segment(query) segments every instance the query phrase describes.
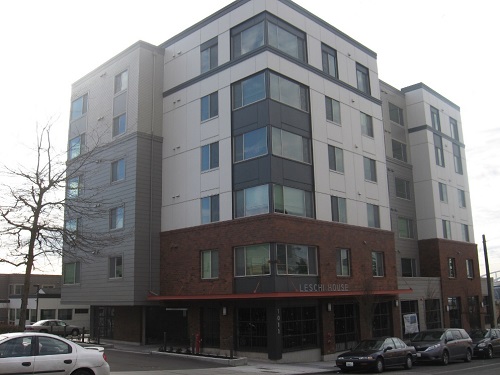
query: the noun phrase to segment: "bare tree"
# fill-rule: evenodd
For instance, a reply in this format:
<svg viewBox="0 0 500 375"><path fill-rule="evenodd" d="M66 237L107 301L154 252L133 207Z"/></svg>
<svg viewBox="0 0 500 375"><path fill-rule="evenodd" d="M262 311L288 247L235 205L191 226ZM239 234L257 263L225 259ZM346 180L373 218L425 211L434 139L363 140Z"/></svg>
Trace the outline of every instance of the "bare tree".
<svg viewBox="0 0 500 375"><path fill-rule="evenodd" d="M51 142L51 122L37 131L36 147L34 149L33 165L12 167L3 166L0 172L2 179L0 186L0 263L6 263L18 267L24 267L24 286L22 294L19 327L25 328L27 305L32 271L37 269L40 261L52 261L61 257L63 253L67 256L85 260L91 254L99 253L99 249L119 242L123 239L123 235L119 238L104 230L100 232L93 231L85 232L70 218L102 218L110 210L107 202L102 201L101 188L86 189L85 194L81 193L80 184L74 184L75 178L94 167L96 155L100 152L99 146L66 163L66 152L56 152Z"/></svg>

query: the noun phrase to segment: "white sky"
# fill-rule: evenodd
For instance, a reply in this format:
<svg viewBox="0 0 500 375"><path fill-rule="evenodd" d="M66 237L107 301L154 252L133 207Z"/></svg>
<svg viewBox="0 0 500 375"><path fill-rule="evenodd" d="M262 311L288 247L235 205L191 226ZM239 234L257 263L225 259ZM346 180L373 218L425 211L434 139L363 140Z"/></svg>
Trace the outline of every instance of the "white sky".
<svg viewBox="0 0 500 375"><path fill-rule="evenodd" d="M499 197L500 163L495 150L500 144L499 117L487 109L498 109L500 81L498 71L498 51L500 2L483 0L470 1L460 0L295 0L299 4L378 54L379 78L398 89L421 81L460 106L471 195L475 240L478 245L481 272L485 273L482 236L486 234L491 272L500 270L500 201ZM187 0L179 2L168 0L87 0L83 2L71 0L16 0L0 2L0 70L2 77L0 81L0 164L13 165L22 161L23 145L33 145L37 121L41 126L51 118L56 118L57 141L61 150L65 148L69 114L71 83L139 40L158 45L231 2L227 0ZM24 272L23 268L14 270L0 265L0 272ZM59 273L61 268L47 266L46 273Z"/></svg>

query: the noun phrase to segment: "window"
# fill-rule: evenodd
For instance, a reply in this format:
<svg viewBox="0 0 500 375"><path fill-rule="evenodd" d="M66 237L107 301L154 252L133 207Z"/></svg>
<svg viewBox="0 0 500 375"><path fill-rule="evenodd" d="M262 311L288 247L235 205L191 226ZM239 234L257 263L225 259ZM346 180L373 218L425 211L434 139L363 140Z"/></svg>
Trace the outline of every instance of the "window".
<svg viewBox="0 0 500 375"><path fill-rule="evenodd" d="M339 148L334 146L328 145L329 163L329 169L332 170L343 173L344 171L344 165L343 150Z"/></svg>
<svg viewBox="0 0 500 375"><path fill-rule="evenodd" d="M466 200L465 191L461 189L458 189L458 203L460 208L464 208L467 207L466 202Z"/></svg>
<svg viewBox="0 0 500 375"><path fill-rule="evenodd" d="M336 78L338 78L337 51L334 49L323 44L322 45L322 63L323 71L327 74Z"/></svg>
<svg viewBox="0 0 500 375"><path fill-rule="evenodd" d="M274 212L275 212L305 217L313 217L312 193L311 192L280 185L274 185Z"/></svg>
<svg viewBox="0 0 500 375"><path fill-rule="evenodd" d="M404 162L408 162L407 155L407 149L406 144L400 142L393 139L392 141L392 145L393 157Z"/></svg>
<svg viewBox="0 0 500 375"><path fill-rule="evenodd" d="M116 94L127 89L128 87L128 70L126 70L121 73L115 76L114 87L114 94Z"/></svg>
<svg viewBox="0 0 500 375"><path fill-rule="evenodd" d="M40 316L41 320L54 319L56 318L56 310L54 309L41 309L40 312ZM44 341L48 340L52 340L47 337L43 337L43 338L39 338L39 341L40 345L47 345L47 343L42 342ZM40 351L39 355L43 355L41 351Z"/></svg>
<svg viewBox="0 0 500 375"><path fill-rule="evenodd" d="M347 223L347 222L346 199L340 197L334 196L331 197L332 213L332 221L336 222Z"/></svg>
<svg viewBox="0 0 500 375"><path fill-rule="evenodd" d="M433 329L442 327L441 322L441 316L440 299L425 299L425 313L427 329Z"/></svg>
<svg viewBox="0 0 500 375"><path fill-rule="evenodd" d="M371 181L373 182L377 182L376 165L376 164L375 160L365 157L364 158L364 172L365 180Z"/></svg>
<svg viewBox="0 0 500 375"><path fill-rule="evenodd" d="M395 180L396 193L396 197L405 199L409 200L411 199L410 186L410 181L396 177Z"/></svg>
<svg viewBox="0 0 500 375"><path fill-rule="evenodd" d="M216 37L202 44L200 48L201 52L200 54L201 66L201 73L204 73L218 66L218 41L217 37Z"/></svg>
<svg viewBox="0 0 500 375"><path fill-rule="evenodd" d="M120 181L125 179L125 159L120 159L111 163L111 181L113 182Z"/></svg>
<svg viewBox="0 0 500 375"><path fill-rule="evenodd" d="M308 138L274 127L272 129L272 150L274 155L310 164L311 162L310 140Z"/></svg>
<svg viewBox="0 0 500 375"><path fill-rule="evenodd" d="M466 262L466 266L467 278L471 279L474 277L474 273L473 260L471 259L467 259Z"/></svg>
<svg viewBox="0 0 500 375"><path fill-rule="evenodd" d="M373 124L372 117L362 112L360 112L360 118L361 128L362 134L373 138L374 136Z"/></svg>
<svg viewBox="0 0 500 375"><path fill-rule="evenodd" d="M264 45L265 41L264 32L264 20L239 32L237 33L234 32L240 28L235 28L232 34L232 38L233 50L233 59L256 49Z"/></svg>
<svg viewBox="0 0 500 375"><path fill-rule="evenodd" d="M376 228L380 228L380 227L379 206L370 204L367 204L367 210L368 226L371 227Z"/></svg>
<svg viewBox="0 0 500 375"><path fill-rule="evenodd" d="M339 276L350 276L350 250L348 249L336 249L336 275Z"/></svg>
<svg viewBox="0 0 500 375"><path fill-rule="evenodd" d="M413 220L406 218L402 217L398 217L398 229L399 237L402 238L414 238L413 224Z"/></svg>
<svg viewBox="0 0 500 375"><path fill-rule="evenodd" d="M214 279L219 277L219 263L218 250L209 250L201 252L201 279Z"/></svg>
<svg viewBox="0 0 500 375"><path fill-rule="evenodd" d="M124 113L116 117L114 117L113 122L113 137L115 137L119 135L124 134L126 130L126 114Z"/></svg>
<svg viewBox="0 0 500 375"><path fill-rule="evenodd" d="M400 125L404 126L403 114L403 110L397 106L389 102L389 110L390 120Z"/></svg>
<svg viewBox="0 0 500 375"><path fill-rule="evenodd" d="M71 103L71 108L70 121L72 121L81 117L86 114L87 110L87 102L88 96L89 95L85 94L84 95L75 100Z"/></svg>
<svg viewBox="0 0 500 375"><path fill-rule="evenodd" d="M305 61L305 37L304 33L285 24L278 20L279 25L271 22L268 23L268 33L269 45L276 48L285 53L293 57L302 61ZM287 26L285 30L284 26Z"/></svg>
<svg viewBox="0 0 500 375"><path fill-rule="evenodd" d="M449 278L456 278L456 267L455 258L448 258L448 274Z"/></svg>
<svg viewBox="0 0 500 375"><path fill-rule="evenodd" d="M460 141L460 139L458 129L458 125L456 120L450 117L450 130L451 136L454 140L459 141Z"/></svg>
<svg viewBox="0 0 500 375"><path fill-rule="evenodd" d="M433 139L434 137L435 155L436 161L436 165L443 167L445 166L444 155L442 139L442 137L436 134L434 134Z"/></svg>
<svg viewBox="0 0 500 375"><path fill-rule="evenodd" d="M235 247L235 276L243 276L266 275L270 274L270 244L258 244L260 245L255 245L243 247Z"/></svg>
<svg viewBox="0 0 500 375"><path fill-rule="evenodd" d="M71 309L58 309L57 314L57 319L62 320L72 320L73 314L73 310Z"/></svg>
<svg viewBox="0 0 500 375"><path fill-rule="evenodd" d="M85 134L82 134L72 139L69 141L68 152L68 159L71 160L76 157L83 153L83 147L85 143Z"/></svg>
<svg viewBox="0 0 500 375"><path fill-rule="evenodd" d="M455 172L459 174L463 174L463 170L462 161L461 157L460 146L456 144L453 144L453 154L454 160Z"/></svg>
<svg viewBox="0 0 500 375"><path fill-rule="evenodd" d="M9 295L21 295L23 291L24 287L24 284L9 284Z"/></svg>
<svg viewBox="0 0 500 375"><path fill-rule="evenodd" d="M440 121L439 111L435 108L431 106L430 108L431 110L431 119L432 127L433 129L438 131L441 132L441 128Z"/></svg>
<svg viewBox="0 0 500 375"><path fill-rule="evenodd" d="M14 368L19 365L16 364L23 360L20 358L13 360L8 358L22 357L33 356L34 342L34 337L30 336L24 336L22 337L2 340L0 344L0 358L2 358L2 362L5 363L3 372L6 373L10 368ZM11 309L11 313L10 320L14 321L17 317L13 314L16 309Z"/></svg>
<svg viewBox="0 0 500 375"><path fill-rule="evenodd" d="M76 176L69 179L68 178L67 187L67 192L66 197L69 199L75 198L79 196L80 194L80 176Z"/></svg>
<svg viewBox="0 0 500 375"><path fill-rule="evenodd" d="M285 244L276 244L277 275L317 275L317 265L316 248L311 246L305 246Z"/></svg>
<svg viewBox="0 0 500 375"><path fill-rule="evenodd" d="M201 120L202 122L215 117L218 116L218 92L214 92L201 98Z"/></svg>
<svg viewBox="0 0 500 375"><path fill-rule="evenodd" d="M247 133L241 134L234 137L234 161L237 162L246 160L268 154L267 141L267 129L266 127L254 130Z"/></svg>
<svg viewBox="0 0 500 375"><path fill-rule="evenodd" d="M109 278L111 279L122 278L123 274L123 261L122 256L117 256L115 257L110 257L109 260Z"/></svg>
<svg viewBox="0 0 500 375"><path fill-rule="evenodd" d="M80 230L81 220L80 218L72 218L74 219L70 219L66 220L65 225L65 241L67 244L74 245L76 240L77 239L79 230Z"/></svg>
<svg viewBox="0 0 500 375"><path fill-rule="evenodd" d="M123 228L124 224L124 207L117 207L110 210L110 228L111 230Z"/></svg>
<svg viewBox="0 0 500 375"><path fill-rule="evenodd" d="M201 171L205 171L219 167L219 142L215 142L201 147Z"/></svg>
<svg viewBox="0 0 500 375"><path fill-rule="evenodd" d="M89 309L81 308L75 308L74 313L77 314L87 314L89 313Z"/></svg>
<svg viewBox="0 0 500 375"><path fill-rule="evenodd" d="M413 258L401 258L402 274L403 277L415 277L417 276L416 269L416 260Z"/></svg>
<svg viewBox="0 0 500 375"><path fill-rule="evenodd" d="M462 234L462 240L466 242L470 242L469 232L469 228L467 224L461 224Z"/></svg>
<svg viewBox="0 0 500 375"><path fill-rule="evenodd" d="M204 224L219 221L219 195L215 195L207 197L201 198L201 223Z"/></svg>
<svg viewBox="0 0 500 375"><path fill-rule="evenodd" d="M267 351L268 345L268 331L267 308L255 307L249 308L239 308L237 311L237 317L238 335L239 339L238 346L241 350L246 350L263 352Z"/></svg>
<svg viewBox="0 0 500 375"><path fill-rule="evenodd" d="M80 262L75 262L71 263L67 263L63 264L63 271L62 269L63 277L63 284L67 285L68 284L79 284L80 282Z"/></svg>
<svg viewBox="0 0 500 375"><path fill-rule="evenodd" d="M268 185L262 185L250 188L249 188L235 192L235 216L236 218L256 215L265 213L269 213L269 190Z"/></svg>
<svg viewBox="0 0 500 375"><path fill-rule="evenodd" d="M442 220L443 236L443 238L447 239L451 239L451 226L449 221L447 220Z"/></svg>
<svg viewBox="0 0 500 375"><path fill-rule="evenodd" d="M356 63L356 72L357 84L357 88L366 94L370 95L371 92L370 87L369 73L368 69L364 66L358 63Z"/></svg>
<svg viewBox="0 0 500 375"><path fill-rule="evenodd" d="M253 103L263 99L266 97L265 73L263 72L253 76L236 83L233 86L233 110Z"/></svg>
<svg viewBox="0 0 500 375"><path fill-rule="evenodd" d="M318 331L319 323L318 318L318 314L316 306L302 306L298 307L282 307L281 322L283 334L282 341L283 350L290 352L293 350L298 350L315 347L319 345L318 340L319 336Z"/></svg>
<svg viewBox="0 0 500 375"><path fill-rule="evenodd" d="M447 186L447 185L440 182L438 184L439 189L439 193L440 201L444 203L448 203Z"/></svg>
<svg viewBox="0 0 500 375"><path fill-rule="evenodd" d="M276 74L270 72L270 98L280 102L306 112L309 110L308 105L308 91L306 87L299 84Z"/></svg>
<svg viewBox="0 0 500 375"><path fill-rule="evenodd" d="M381 252L372 252L372 272L373 276L378 277L383 277L384 275L384 254Z"/></svg>
<svg viewBox="0 0 500 375"><path fill-rule="evenodd" d="M331 98L327 97L325 97L326 115L326 119L330 121L334 122L338 124L341 124L340 102Z"/></svg>

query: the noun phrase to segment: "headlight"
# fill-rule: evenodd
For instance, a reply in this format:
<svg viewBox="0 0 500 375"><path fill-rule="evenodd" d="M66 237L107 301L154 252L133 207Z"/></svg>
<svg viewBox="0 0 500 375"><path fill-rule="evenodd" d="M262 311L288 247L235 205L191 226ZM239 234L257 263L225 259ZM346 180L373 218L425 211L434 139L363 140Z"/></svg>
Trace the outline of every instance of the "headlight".
<svg viewBox="0 0 500 375"><path fill-rule="evenodd" d="M434 350L440 347L440 344L437 344L433 345L427 348L425 351L429 351Z"/></svg>
<svg viewBox="0 0 500 375"><path fill-rule="evenodd" d="M341 356L340 355L337 359L341 360L345 359Z"/></svg>
<svg viewBox="0 0 500 375"><path fill-rule="evenodd" d="M373 357L372 356L368 356L366 357L361 357L358 359L365 360L373 360Z"/></svg>
<svg viewBox="0 0 500 375"><path fill-rule="evenodd" d="M480 343L476 346L478 347L482 347L480 348L485 347L486 347L486 343L482 342L484 343Z"/></svg>

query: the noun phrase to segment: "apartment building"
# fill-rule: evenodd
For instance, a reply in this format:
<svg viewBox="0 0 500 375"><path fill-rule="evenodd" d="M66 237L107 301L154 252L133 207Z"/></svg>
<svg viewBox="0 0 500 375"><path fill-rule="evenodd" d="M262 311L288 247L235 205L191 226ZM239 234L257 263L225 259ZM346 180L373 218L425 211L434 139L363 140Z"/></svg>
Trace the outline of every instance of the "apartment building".
<svg viewBox="0 0 500 375"><path fill-rule="evenodd" d="M284 361L324 358L370 336L407 334L405 315L416 316L419 329L442 326L484 326L479 269L473 231L465 155L459 107L422 83L398 90L378 79L376 53L289 0L238 0L156 47L140 41L73 84L68 159L76 159L97 148L98 162L81 176L85 187L102 186L104 199L115 203L101 219L80 223L82 230L106 227L127 237L125 244L99 252L91 261L64 260L63 300L91 303L95 326L109 338L147 343L157 340L165 333L170 343L189 344L198 333L205 348Z"/></svg>

